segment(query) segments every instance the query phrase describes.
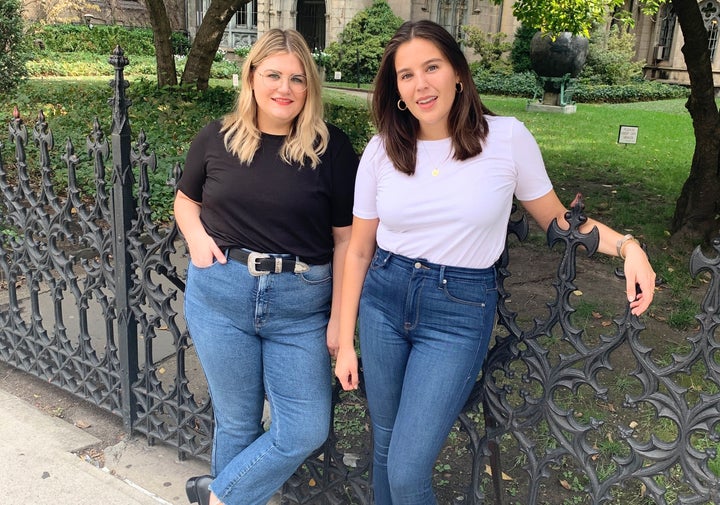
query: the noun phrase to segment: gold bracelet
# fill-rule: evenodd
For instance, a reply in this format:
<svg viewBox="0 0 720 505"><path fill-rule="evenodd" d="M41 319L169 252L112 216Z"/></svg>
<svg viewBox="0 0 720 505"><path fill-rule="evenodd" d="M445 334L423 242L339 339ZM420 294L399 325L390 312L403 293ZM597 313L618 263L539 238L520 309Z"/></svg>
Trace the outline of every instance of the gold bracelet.
<svg viewBox="0 0 720 505"><path fill-rule="evenodd" d="M616 245L617 249L617 253L620 258L624 260L626 258L623 254L623 249L627 242L631 241L636 243L636 244L640 245L639 241L631 234L625 234L622 238L618 240Z"/></svg>

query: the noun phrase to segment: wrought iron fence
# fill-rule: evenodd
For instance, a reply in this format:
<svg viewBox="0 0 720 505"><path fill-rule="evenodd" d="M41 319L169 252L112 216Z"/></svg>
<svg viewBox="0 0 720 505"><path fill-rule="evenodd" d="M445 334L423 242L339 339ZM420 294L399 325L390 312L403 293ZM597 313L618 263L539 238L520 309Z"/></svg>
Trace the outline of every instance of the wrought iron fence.
<svg viewBox="0 0 720 505"><path fill-rule="evenodd" d="M179 456L209 459L213 419L205 383L180 314L184 279L184 254L175 224L154 223L151 216L149 175L158 165L143 132L132 142L123 74L128 61L119 47L109 59L115 70L112 99L112 132L108 141L97 118L86 140L85 153L93 171L91 191L78 182L78 168L84 162L69 139L60 157L67 176L62 181L53 162L54 139L42 111L30 130L17 111L9 125L9 138L15 149L7 166L0 151L0 274L4 292L0 302L0 359L121 417L126 429L177 448ZM636 486L640 503L720 504L719 455L720 360L715 330L718 323L720 240L714 244L719 256L708 258L698 249L691 255L691 273L707 272L710 283L698 318L699 330L685 339L685 348L667 359L653 354L655 349L642 336L644 325L627 311L613 321L614 332L590 334L574 318L578 251L595 252L598 234L583 235L577 230L585 219L581 202L568 213L569 230L553 226L548 234L549 245L563 244L554 281L554 300L546 304L547 313L521 325L522 312L514 311L508 285L511 248L507 248L498 264L500 297L497 332L481 376L457 425L467 441L468 488L457 490L457 503L509 502L514 494L529 504L564 502L547 496L561 481L565 503L627 503L616 490ZM292 503L371 504L369 440L348 451L336 429L325 443L284 487L285 500ZM580 393L605 405L605 419L578 410ZM621 352L627 370L619 380L607 382L613 357ZM529 223L522 217L509 223L508 234L525 239ZM171 185L182 173L179 164L172 169ZM631 423L619 411L631 413L640 423ZM512 471L513 481L504 480L502 470ZM335 389L335 405L341 407L340 389Z"/></svg>

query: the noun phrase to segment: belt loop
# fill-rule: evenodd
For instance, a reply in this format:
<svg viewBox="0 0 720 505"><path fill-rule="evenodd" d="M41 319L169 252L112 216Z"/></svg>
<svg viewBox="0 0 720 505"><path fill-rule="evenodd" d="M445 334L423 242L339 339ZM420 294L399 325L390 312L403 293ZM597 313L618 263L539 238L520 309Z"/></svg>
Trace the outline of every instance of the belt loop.
<svg viewBox="0 0 720 505"><path fill-rule="evenodd" d="M389 263L390 260L392 259L393 253L388 250L382 249L378 249L384 253L384 256L382 260L382 264L383 266Z"/></svg>
<svg viewBox="0 0 720 505"><path fill-rule="evenodd" d="M445 276L445 272L446 266L441 264L439 272L439 286L443 287L446 283Z"/></svg>

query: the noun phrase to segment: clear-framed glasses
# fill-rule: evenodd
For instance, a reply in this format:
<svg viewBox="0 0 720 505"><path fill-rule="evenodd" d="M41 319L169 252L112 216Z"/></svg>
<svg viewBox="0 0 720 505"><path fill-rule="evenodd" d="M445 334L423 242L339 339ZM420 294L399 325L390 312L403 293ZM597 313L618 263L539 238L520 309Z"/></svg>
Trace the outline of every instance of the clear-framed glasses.
<svg viewBox="0 0 720 505"><path fill-rule="evenodd" d="M267 70L264 72L257 72L261 77L264 84L269 90L275 90L279 88L285 78L282 73L272 70ZM291 74L287 79L289 88L294 92L301 93L307 90L307 77L301 74Z"/></svg>

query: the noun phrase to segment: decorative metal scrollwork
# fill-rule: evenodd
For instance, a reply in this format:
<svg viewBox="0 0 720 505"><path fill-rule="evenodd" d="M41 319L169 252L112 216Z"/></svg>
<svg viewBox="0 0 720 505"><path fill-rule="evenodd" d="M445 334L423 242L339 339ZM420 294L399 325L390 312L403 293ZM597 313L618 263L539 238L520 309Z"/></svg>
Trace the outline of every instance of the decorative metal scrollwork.
<svg viewBox="0 0 720 505"><path fill-rule="evenodd" d="M128 429L177 448L181 459L191 455L208 461L212 442L213 412L201 374L187 372L198 364L180 313L184 283L184 251L175 224L154 221L150 179L157 171L157 160L143 131L132 144L123 70L129 62L119 47L110 58L116 72L111 100L113 129L109 142L95 117L81 157L68 138L55 164L55 141L42 111L32 127L32 143L38 152L29 152L27 127L16 108L8 128L13 153L9 164L3 160L4 145L0 144L0 276L6 302L0 305L0 359L123 418ZM546 315L531 318L512 307L512 247L508 246L497 264L499 301L496 334L481 375L458 423L468 439L472 476L463 503L501 502L507 489L500 474L511 467L506 454L509 450L523 473L523 500L532 505L548 500L544 495L562 470L575 474L589 503L614 503L617 488L635 485L654 503L720 504L719 458L720 427L720 344L716 336L720 298L720 238L714 242L715 257L709 258L698 248L690 259L691 274L707 276L710 282L697 319L699 326L668 359L660 360L643 323L626 309L602 332L593 335L577 323L577 264L598 249L598 230L583 231L586 221L580 196L565 216L567 224L552 223L546 238L559 262L551 277ZM290 503L371 504L369 435L362 448L346 449L336 432L285 486L285 500ZM629 412L641 422L627 423L628 416L598 416L579 411L576 399L580 391L611 411ZM508 235L524 240L530 231L528 221L522 216L508 223ZM624 358L623 388L607 382L618 354ZM168 184L174 188L183 168L177 164L168 171ZM609 440L617 447L609 456L599 447ZM90 164L93 182L82 181L85 165ZM335 389L335 405L342 405L340 390ZM486 462L494 472L491 478L485 475ZM662 436L651 428L664 426Z"/></svg>

